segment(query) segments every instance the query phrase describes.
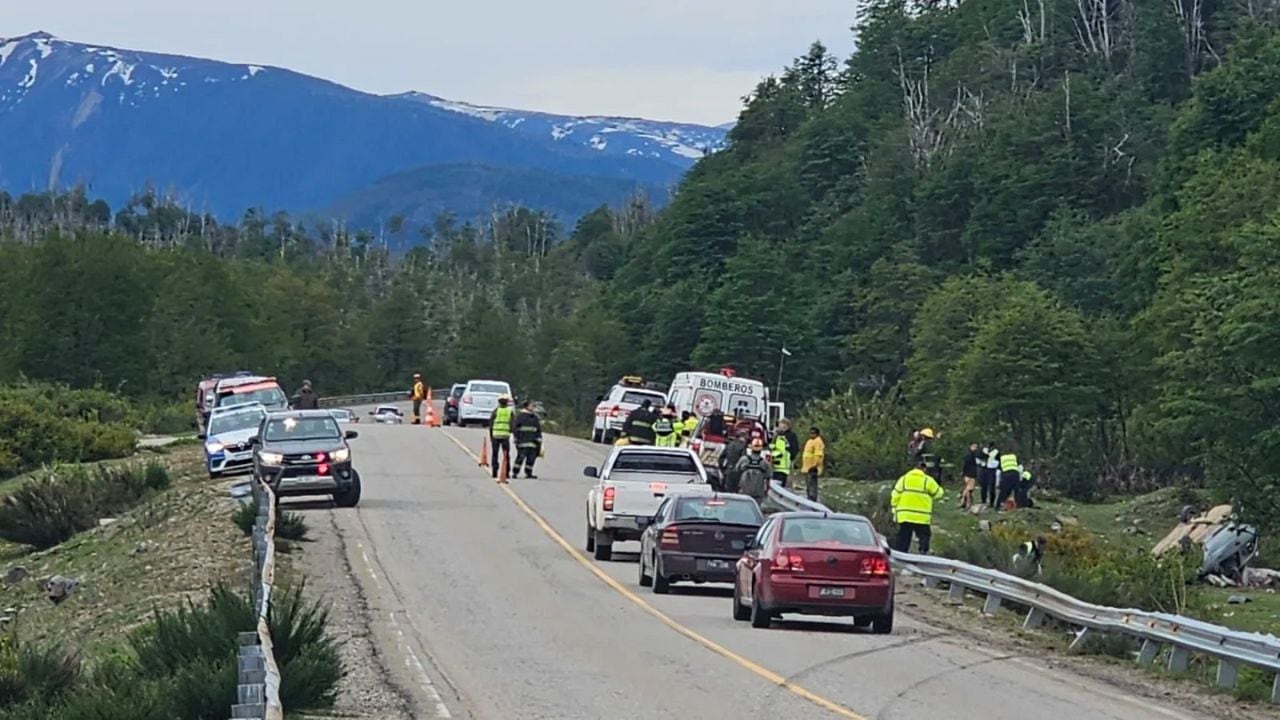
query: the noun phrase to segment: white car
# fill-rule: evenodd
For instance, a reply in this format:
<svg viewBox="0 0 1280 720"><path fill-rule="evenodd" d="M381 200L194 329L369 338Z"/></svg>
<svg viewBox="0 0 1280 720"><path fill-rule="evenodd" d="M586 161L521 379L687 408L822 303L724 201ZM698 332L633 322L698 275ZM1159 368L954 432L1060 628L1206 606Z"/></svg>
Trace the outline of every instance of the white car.
<svg viewBox="0 0 1280 720"><path fill-rule="evenodd" d="M331 415L333 415L334 419L341 424L350 423L358 423L359 419L351 410L343 408L336 408L330 410Z"/></svg>
<svg viewBox="0 0 1280 720"><path fill-rule="evenodd" d="M204 442L207 470L211 479L224 475L251 471L253 463L253 448L250 441L257 435L261 421L267 414L266 408L258 402L213 409L207 427L200 437Z"/></svg>
<svg viewBox="0 0 1280 720"><path fill-rule="evenodd" d="M498 406L498 397L505 395L512 398L512 391L510 386L507 382L498 380L473 380L468 381L458 405L458 424L464 427L471 423L488 424L493 412Z"/></svg>
<svg viewBox="0 0 1280 720"><path fill-rule="evenodd" d="M593 421L592 438L594 442L612 444L620 434L624 423L630 413L640 407L645 400L650 400L656 413L667 404L666 395L658 391L644 388L638 378L626 377L612 387L608 394L600 397L597 404Z"/></svg>
<svg viewBox="0 0 1280 720"><path fill-rule="evenodd" d="M612 556L612 547L615 542L638 541L663 500L672 494L713 494L706 471L697 455L687 448L665 448L623 445L615 447L601 469L591 466L584 468L584 475L598 481L588 492L586 503L586 548L598 560L609 560Z"/></svg>
<svg viewBox="0 0 1280 720"><path fill-rule="evenodd" d="M403 413L399 407L392 405L382 405L377 407L370 414L375 422L387 424L396 424L403 423Z"/></svg>

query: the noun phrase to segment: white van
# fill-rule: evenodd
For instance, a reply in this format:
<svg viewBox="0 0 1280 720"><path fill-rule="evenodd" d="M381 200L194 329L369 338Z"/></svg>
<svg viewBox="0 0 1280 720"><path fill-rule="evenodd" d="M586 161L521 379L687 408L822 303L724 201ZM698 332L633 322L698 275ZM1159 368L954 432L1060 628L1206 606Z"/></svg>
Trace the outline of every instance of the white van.
<svg viewBox="0 0 1280 720"><path fill-rule="evenodd" d="M770 430L783 413L784 404L769 402L769 389L762 381L737 377L727 373L685 372L676 375L671 384L668 394L668 401L675 406L677 414L681 415L688 410L702 419L717 409L726 414L738 414L762 420Z"/></svg>

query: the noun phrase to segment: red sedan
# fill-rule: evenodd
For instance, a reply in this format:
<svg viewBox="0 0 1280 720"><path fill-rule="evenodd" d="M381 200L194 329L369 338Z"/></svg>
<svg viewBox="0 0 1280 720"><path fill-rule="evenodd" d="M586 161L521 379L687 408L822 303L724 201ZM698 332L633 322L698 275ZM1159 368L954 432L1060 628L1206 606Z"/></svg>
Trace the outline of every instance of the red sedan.
<svg viewBox="0 0 1280 720"><path fill-rule="evenodd" d="M873 633L890 634L893 625L895 584L887 552L870 522L863 516L831 513L787 512L770 516L736 563L733 618L742 621L750 620L755 628L768 628L773 619L785 613L853 617L856 627L870 626Z"/></svg>

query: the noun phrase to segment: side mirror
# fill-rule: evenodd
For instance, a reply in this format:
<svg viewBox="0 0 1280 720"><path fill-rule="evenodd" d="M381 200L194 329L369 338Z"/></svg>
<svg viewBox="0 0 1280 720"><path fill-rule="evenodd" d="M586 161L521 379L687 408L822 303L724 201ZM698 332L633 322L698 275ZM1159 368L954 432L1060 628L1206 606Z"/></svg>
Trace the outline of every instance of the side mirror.
<svg viewBox="0 0 1280 720"><path fill-rule="evenodd" d="M583 473L585 477L592 478L599 478L599 471L597 467L593 466L588 466L584 468Z"/></svg>
<svg viewBox="0 0 1280 720"><path fill-rule="evenodd" d="M261 444L261 439L258 435L250 438L248 442L252 446L256 446Z"/></svg>
<svg viewBox="0 0 1280 720"><path fill-rule="evenodd" d="M599 403L604 401L605 397L604 395L598 395L596 398L596 402Z"/></svg>
<svg viewBox="0 0 1280 720"><path fill-rule="evenodd" d="M197 439L202 440L206 440L207 438L207 434L203 433L201 433L197 435Z"/></svg>
<svg viewBox="0 0 1280 720"><path fill-rule="evenodd" d="M637 517L635 520L638 526L646 527L654 523L655 518L647 517Z"/></svg>
<svg viewBox="0 0 1280 720"><path fill-rule="evenodd" d="M359 435L358 431L349 430L344 433L346 439L356 439Z"/></svg>

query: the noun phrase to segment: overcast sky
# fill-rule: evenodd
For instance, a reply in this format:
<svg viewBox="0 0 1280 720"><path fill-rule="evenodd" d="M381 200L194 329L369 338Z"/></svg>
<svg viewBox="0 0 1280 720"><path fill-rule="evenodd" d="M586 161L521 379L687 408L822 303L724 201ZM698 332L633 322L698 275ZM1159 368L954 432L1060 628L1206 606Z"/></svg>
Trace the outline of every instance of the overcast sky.
<svg viewBox="0 0 1280 720"><path fill-rule="evenodd" d="M781 68L819 38L843 59L851 50L856 0L576 0L250 0L59 0L31 3L2 0L0 36L15 36L42 29L66 40L285 67L379 94L416 90L464 101L570 114L612 114L719 124L736 118L740 100L760 78Z"/></svg>

